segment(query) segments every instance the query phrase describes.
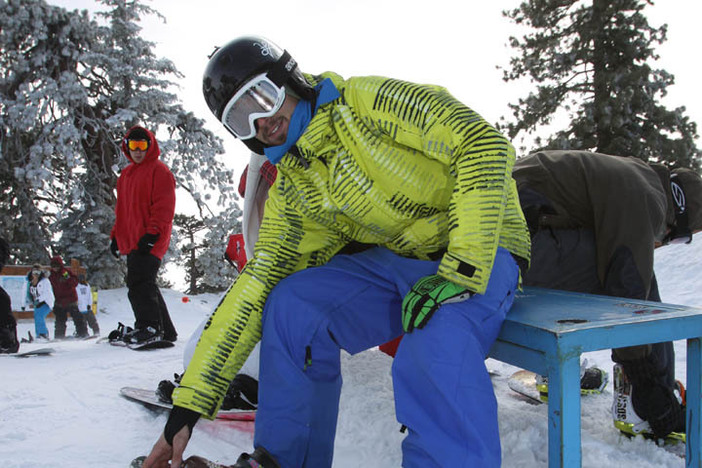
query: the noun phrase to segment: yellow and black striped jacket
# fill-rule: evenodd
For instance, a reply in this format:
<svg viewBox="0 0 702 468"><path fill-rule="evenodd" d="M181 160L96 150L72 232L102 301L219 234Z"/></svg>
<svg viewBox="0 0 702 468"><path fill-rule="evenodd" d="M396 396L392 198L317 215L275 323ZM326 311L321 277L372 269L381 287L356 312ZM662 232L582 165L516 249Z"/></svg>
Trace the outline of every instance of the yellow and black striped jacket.
<svg viewBox="0 0 702 468"><path fill-rule="evenodd" d="M498 131L441 87L415 84L381 77L357 77L345 80L330 71L316 78L331 78L342 97L320 107L296 145L299 155L287 154L278 165L278 177L271 189L254 255L220 302L203 333L180 387L174 392L174 403L213 418L229 383L261 336L261 312L268 293L280 280L298 270L323 264L350 241L381 245L398 254L419 259L441 258L438 274L479 294L485 291L498 245L524 259L529 259L529 236L511 174L515 158L513 146Z"/></svg>

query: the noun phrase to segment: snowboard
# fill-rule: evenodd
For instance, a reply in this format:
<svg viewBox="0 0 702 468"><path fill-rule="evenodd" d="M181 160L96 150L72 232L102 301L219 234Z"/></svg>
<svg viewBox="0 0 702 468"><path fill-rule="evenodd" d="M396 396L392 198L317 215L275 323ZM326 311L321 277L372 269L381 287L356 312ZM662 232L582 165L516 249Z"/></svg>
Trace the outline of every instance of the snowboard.
<svg viewBox="0 0 702 468"><path fill-rule="evenodd" d="M128 344L123 341L119 340L113 341L110 342L108 337L98 339L96 343L108 342L110 345L118 347L126 347L133 350L138 351L144 351L149 350L169 348L175 346L174 342L163 340L156 341L145 344Z"/></svg>
<svg viewBox="0 0 702 468"><path fill-rule="evenodd" d="M14 357L23 358L35 356L47 356L52 354L55 350L52 348L39 348L37 349L23 352L15 353L4 354L0 354L0 356L10 356Z"/></svg>
<svg viewBox="0 0 702 468"><path fill-rule="evenodd" d="M531 402L538 403L543 403L548 401L548 380L542 378L533 372L525 370L521 370L514 373L508 380L508 385L510 389L526 398ZM580 391L581 395L601 394L608 383L609 378L606 372L596 367L587 368L587 360L584 360L581 366L581 371L580 382L581 386Z"/></svg>
<svg viewBox="0 0 702 468"><path fill-rule="evenodd" d="M60 342L82 341L97 340L99 336L97 335L89 335L84 337L72 336L67 336L63 338L54 339L50 340L51 342L62 343Z"/></svg>
<svg viewBox="0 0 702 468"><path fill-rule="evenodd" d="M157 340L159 341L154 341L144 344L127 344L126 347L133 350L138 351L142 351L158 349L170 348L176 345L173 342L165 340Z"/></svg>
<svg viewBox="0 0 702 468"><path fill-rule="evenodd" d="M122 387L119 394L128 399L137 402L145 406L155 408L168 409L172 409L172 404L159 399L154 390L131 387ZM247 410L233 409L231 410L220 410L215 419L220 420L252 422L255 421L256 410Z"/></svg>
<svg viewBox="0 0 702 468"><path fill-rule="evenodd" d="M144 465L143 464L147 457L145 456L140 456L131 461L129 468L140 468Z"/></svg>
<svg viewBox="0 0 702 468"><path fill-rule="evenodd" d="M537 388L536 383L537 375L533 372L525 370L521 370L512 374L508 379L508 387L513 391L525 398L527 402L534 404L540 404L545 402L541 400L539 391Z"/></svg>
<svg viewBox="0 0 702 468"><path fill-rule="evenodd" d="M224 465L210 461L201 457L196 456L192 456L185 460L181 466L186 466L189 468L228 468L232 465ZM146 460L146 456L139 456L130 462L129 468L142 468L143 464Z"/></svg>

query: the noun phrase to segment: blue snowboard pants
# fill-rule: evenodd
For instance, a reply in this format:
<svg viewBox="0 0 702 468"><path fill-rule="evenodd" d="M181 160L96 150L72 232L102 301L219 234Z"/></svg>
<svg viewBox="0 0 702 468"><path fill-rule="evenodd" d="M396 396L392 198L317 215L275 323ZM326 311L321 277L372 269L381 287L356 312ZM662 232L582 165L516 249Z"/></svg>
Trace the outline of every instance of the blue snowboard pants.
<svg viewBox="0 0 702 468"><path fill-rule="evenodd" d="M436 273L439 262L403 258L381 247L352 255L339 255L323 266L300 271L281 281L270 294L264 309L259 382L259 407L256 421L254 445L266 448L283 467L325 468L331 466L341 386L340 348L354 354L388 341L402 334L401 307L403 297L420 277ZM403 467L498 467L501 460L496 401L484 360L512 303L518 280L518 267L508 251L499 248L486 293L463 302L443 305L423 328L404 336L396 355L392 370L397 420L409 429L403 444Z"/></svg>
<svg viewBox="0 0 702 468"><path fill-rule="evenodd" d="M33 313L35 326L35 332L37 337L44 334L48 339L49 333L48 329L46 325L46 318L49 314L51 312L51 308L47 304L43 304L43 305L35 308Z"/></svg>

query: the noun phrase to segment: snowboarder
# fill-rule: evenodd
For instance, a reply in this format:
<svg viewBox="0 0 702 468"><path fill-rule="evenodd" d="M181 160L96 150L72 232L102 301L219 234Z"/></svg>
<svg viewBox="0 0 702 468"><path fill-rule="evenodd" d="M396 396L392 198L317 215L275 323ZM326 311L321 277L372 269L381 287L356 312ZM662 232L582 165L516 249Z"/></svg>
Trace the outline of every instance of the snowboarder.
<svg viewBox="0 0 702 468"><path fill-rule="evenodd" d="M672 243L691 242L693 233L702 230L702 179L694 171L682 168L671 170L660 164L647 164L637 158L606 155L584 151L542 151L517 160L512 174L517 182L522 207L532 235L532 264L524 279L525 285L646 300L660 301L653 263L655 247ZM673 343L659 343L612 350L612 359L621 365L633 388L633 395L629 402L636 414L650 426L643 431L660 438L685 430L685 413L676 393L679 384L675 381ZM614 411L615 426L629 434L641 432L638 421L621 420L622 411ZM615 387L615 402L622 401Z"/></svg>
<svg viewBox="0 0 702 468"><path fill-rule="evenodd" d="M92 331L94 336L98 336L100 334L99 325L95 314L92 309L92 291L89 283L88 283L84 274L78 274L78 284L76 287L76 291L78 298L78 308L88 324Z"/></svg>
<svg viewBox="0 0 702 468"><path fill-rule="evenodd" d="M4 289L0 286L0 353L16 353L19 349L20 344L17 338L17 323L12 313L11 298ZM9 259L10 251L8 242L2 237L0 237L0 271L2 270Z"/></svg>
<svg viewBox="0 0 702 468"><path fill-rule="evenodd" d="M160 150L157 140L149 130L135 125L126 133L121 146L124 155L131 163L122 172L117 182L117 201L115 210L116 220L111 232L110 252L118 259L121 255L127 255L127 279L128 297L135 316L134 329L127 333L121 328L110 333L110 341L121 341L131 347L143 347L162 341L173 342L177 341L177 332L172 322L165 302L156 283L157 275L163 257L169 247L175 208L175 179L168 167L159 160Z"/></svg>
<svg viewBox="0 0 702 468"><path fill-rule="evenodd" d="M529 237L511 174L515 153L510 143L476 113L455 99L443 88L378 77L343 78L330 71L317 76L303 75L290 55L262 37L246 37L232 41L212 54L204 75L203 88L208 107L234 136L278 166L278 177L270 192L254 255L214 311L179 387L173 392L174 407L164 430L143 466L178 465L194 425L201 415L214 416L230 381L261 336L259 402L253 454L242 454L237 466L331 467L341 383L340 350L356 353L406 333L392 366L398 420L409 429L403 447L404 466L500 466L500 451L496 402L484 360L510 307L519 281L519 267L529 263ZM373 246L353 255L334 255L352 240Z"/></svg>
<svg viewBox="0 0 702 468"><path fill-rule="evenodd" d="M49 280L49 276L47 272L43 271L41 265L35 264L27 275L28 286L27 291L27 302L32 304L34 312L33 313L37 341L49 341L49 333L46 324L46 318L49 314L54 306L55 300L53 289Z"/></svg>
<svg viewBox="0 0 702 468"><path fill-rule="evenodd" d="M78 279L72 272L65 268L61 256L53 256L50 262L51 272L49 278L52 286L55 299L53 310L55 317L55 330L54 339L65 339L67 317L70 315L74 324L77 337L83 338L88 336L87 327L85 320L78 310L78 299L75 287L78 283Z"/></svg>

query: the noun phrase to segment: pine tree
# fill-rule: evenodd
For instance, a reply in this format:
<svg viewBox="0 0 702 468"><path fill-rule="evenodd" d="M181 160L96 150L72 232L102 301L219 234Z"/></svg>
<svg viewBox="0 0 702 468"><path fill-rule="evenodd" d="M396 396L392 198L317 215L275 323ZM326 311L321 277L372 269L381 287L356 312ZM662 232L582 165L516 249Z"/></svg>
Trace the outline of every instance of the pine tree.
<svg viewBox="0 0 702 468"><path fill-rule="evenodd" d="M174 227L180 232L180 236L184 241L180 249L183 254L181 262L185 268L185 278L188 284L187 294L198 294L198 290L197 279L202 276L202 272L198 271L197 258L198 249L203 246L197 244L196 234L205 229L205 225L203 221L192 216L177 214L174 218Z"/></svg>
<svg viewBox="0 0 702 468"><path fill-rule="evenodd" d="M527 0L516 9L502 13L517 23L535 29L520 39L510 38L511 46L520 52L510 60L511 69L504 72L505 82L528 77L536 86L536 91L511 106L514 120L505 126L509 137L534 133L541 126L552 124L559 128L564 113L567 117L566 127L546 139L536 138L536 146L548 149L586 149L614 155L633 155L645 161L659 161L676 166L699 168L701 154L694 141L697 137L696 124L686 116L684 107L668 110L659 101L666 93L666 88L674 83L674 77L665 71L652 69L652 62L656 59L655 46L666 40L666 26L652 27L642 12L651 0Z"/></svg>
<svg viewBox="0 0 702 468"><path fill-rule="evenodd" d="M197 294L211 292L219 292L227 288L236 276L236 269L230 265L224 258L228 237L232 232L240 232L240 223L241 211L235 209L230 213L217 216L212 216L204 220L191 216L176 214L174 221L174 226L179 234L181 255L177 261L185 270L185 278L188 284L187 294ZM205 235L197 235L204 231Z"/></svg>

